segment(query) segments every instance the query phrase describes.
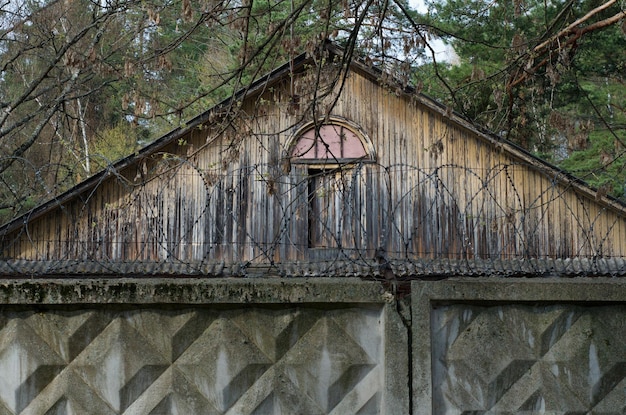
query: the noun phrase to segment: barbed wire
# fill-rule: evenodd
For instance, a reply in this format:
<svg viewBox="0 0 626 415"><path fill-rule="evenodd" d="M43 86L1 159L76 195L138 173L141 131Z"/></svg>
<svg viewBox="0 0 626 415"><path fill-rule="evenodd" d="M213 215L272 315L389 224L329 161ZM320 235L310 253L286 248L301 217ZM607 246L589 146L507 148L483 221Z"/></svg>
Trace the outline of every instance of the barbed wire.
<svg viewBox="0 0 626 415"><path fill-rule="evenodd" d="M139 166L136 176L110 168L89 190L68 200L53 199L38 218L27 215L1 228L3 265L0 274L11 275L15 273L137 275L165 274L231 276L258 275L344 275L377 276L380 272L380 251L398 276L447 274L468 275L498 274L513 275L593 272L612 275L626 273L624 261L625 212L600 204L572 190L558 178L541 172L541 179L529 184L519 178L527 174L529 166L521 162L474 169L449 163L429 168L405 164L385 165L363 162L329 168L293 165L290 172L283 172L273 164L200 166L192 160L162 153L153 158L151 167Z"/></svg>

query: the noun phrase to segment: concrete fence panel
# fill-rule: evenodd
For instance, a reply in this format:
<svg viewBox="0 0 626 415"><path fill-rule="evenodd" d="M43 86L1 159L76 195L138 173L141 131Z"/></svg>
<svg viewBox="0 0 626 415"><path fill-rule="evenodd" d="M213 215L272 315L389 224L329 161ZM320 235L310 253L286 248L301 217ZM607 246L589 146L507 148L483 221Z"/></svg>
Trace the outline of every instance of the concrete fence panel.
<svg viewBox="0 0 626 415"><path fill-rule="evenodd" d="M378 284L352 280L184 280L178 280L38 281L6 281L0 285L0 298L3 304L0 324L0 414L152 414L380 414L408 413L408 366L407 333Z"/></svg>
<svg viewBox="0 0 626 415"><path fill-rule="evenodd" d="M625 414L626 407L626 284L614 279L563 280L490 279L486 280L451 280L413 284L413 364L414 414L449 414Z"/></svg>

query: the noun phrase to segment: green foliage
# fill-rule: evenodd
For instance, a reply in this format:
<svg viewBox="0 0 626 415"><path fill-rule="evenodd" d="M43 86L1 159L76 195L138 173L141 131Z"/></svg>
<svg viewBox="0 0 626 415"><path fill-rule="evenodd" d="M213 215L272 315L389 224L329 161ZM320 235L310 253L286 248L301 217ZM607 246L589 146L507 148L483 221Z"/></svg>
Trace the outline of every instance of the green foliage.
<svg viewBox="0 0 626 415"><path fill-rule="evenodd" d="M612 16L619 16L620 6L616 4L602 10L596 9L601 3L592 0L573 2L562 0L547 3L535 0L488 1L484 0L436 0L429 3L428 23L453 47L460 58L459 65L441 65L429 68L430 79L419 79L434 95L479 124L483 125L539 155L558 162L572 155L574 161L584 156L586 167L574 169L580 162L563 160L562 166L577 175L583 176L593 184L611 188L616 196L623 195L621 160L612 161L610 169L599 160L609 154L619 159L624 157L615 143L621 147L626 123L626 98L624 86L626 82L626 37L623 26L614 22L604 25ZM576 21L575 30L565 29ZM615 141L606 137L619 137Z"/></svg>
<svg viewBox="0 0 626 415"><path fill-rule="evenodd" d="M226 50L236 31L226 25L216 23L226 12L215 2L214 13L206 11L207 4L185 0L124 0L102 3L83 0L64 2L42 0L27 2L6 8L0 6L0 128L1 157L0 162L0 206L10 206L16 215L28 207L23 203L26 197L39 201L59 193L103 167L105 163L127 155L135 149L138 141L146 142L179 125L182 121L204 110L232 91L227 75L238 63Z"/></svg>
<svg viewBox="0 0 626 415"><path fill-rule="evenodd" d="M590 144L588 148L573 152L570 157L559 164L562 168L582 179L594 187L625 201L626 171L626 148L622 144L626 138L626 133L617 138L608 132L603 131L591 133L589 138Z"/></svg>
<svg viewBox="0 0 626 415"><path fill-rule="evenodd" d="M94 144L91 154L91 158L94 164L94 172L104 168L108 165L132 154L139 148L141 142L145 142L149 137L149 130L143 128L124 121L114 126L99 133L99 138Z"/></svg>

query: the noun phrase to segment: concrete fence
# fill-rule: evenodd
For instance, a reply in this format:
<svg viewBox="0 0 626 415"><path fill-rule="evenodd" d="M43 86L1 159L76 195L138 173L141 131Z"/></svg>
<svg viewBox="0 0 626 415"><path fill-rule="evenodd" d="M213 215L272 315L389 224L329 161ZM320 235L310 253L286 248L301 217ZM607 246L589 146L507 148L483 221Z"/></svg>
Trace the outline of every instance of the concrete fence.
<svg viewBox="0 0 626 415"><path fill-rule="evenodd" d="M626 284L619 279L452 279L435 282L413 281L411 293L398 300L379 283L350 279L153 279L5 280L0 283L0 415L11 414L312 414L498 414L525 413L580 414L624 414L626 410Z"/></svg>

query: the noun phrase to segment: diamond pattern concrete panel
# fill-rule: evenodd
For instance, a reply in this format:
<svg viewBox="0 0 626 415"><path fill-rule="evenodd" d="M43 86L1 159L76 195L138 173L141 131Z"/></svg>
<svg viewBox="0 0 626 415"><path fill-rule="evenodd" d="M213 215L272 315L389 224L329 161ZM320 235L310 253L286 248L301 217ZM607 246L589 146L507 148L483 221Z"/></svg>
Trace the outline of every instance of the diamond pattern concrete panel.
<svg viewBox="0 0 626 415"><path fill-rule="evenodd" d="M433 365L433 405L436 414L476 413L481 414L538 413L567 414L622 414L626 412L626 349L626 305L600 306L580 306L569 304L538 305L514 304L483 306L464 304L441 305L433 309L431 321Z"/></svg>
<svg viewBox="0 0 626 415"><path fill-rule="evenodd" d="M341 413L380 413L384 382L384 332L382 307L345 307L325 309L310 307L223 307L219 309L168 306L162 309L154 306L149 308L123 309L96 307L80 310L49 309L36 312L17 309L3 312L0 330L0 415L39 414L44 415L97 414L262 414L295 413L318 414Z"/></svg>

